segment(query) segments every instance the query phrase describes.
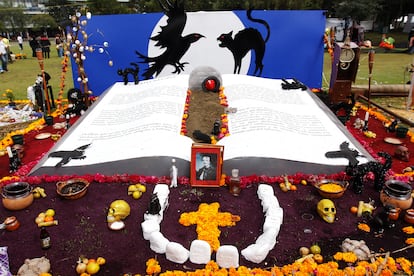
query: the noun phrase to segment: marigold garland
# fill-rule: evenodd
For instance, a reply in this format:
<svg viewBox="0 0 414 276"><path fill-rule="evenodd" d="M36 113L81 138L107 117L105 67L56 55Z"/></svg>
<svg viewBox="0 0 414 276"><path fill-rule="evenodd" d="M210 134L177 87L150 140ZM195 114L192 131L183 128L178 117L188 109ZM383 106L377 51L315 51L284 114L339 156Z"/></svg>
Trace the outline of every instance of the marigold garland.
<svg viewBox="0 0 414 276"><path fill-rule="evenodd" d="M401 257L396 259L389 257L385 260L384 257L372 258L371 262L363 261L356 262L353 266L347 266L341 269L338 263L333 261L320 264L316 263L312 258L308 258L304 262L288 264L280 267L276 266L265 268L249 268L245 266L240 266L237 268L231 268L227 269L219 267L215 261L208 262L203 269L199 269L192 271L168 270L159 274L161 276L178 276L183 275L190 276L202 276L206 275L213 276L245 276L249 275L260 276L289 276L294 275L298 276L325 275L336 275L341 276L350 275L354 276L379 275L384 276L401 274L412 275L413 264L405 258ZM147 263L147 273L151 276L152 269L148 270L148 266L159 265L155 259L149 259L152 261ZM338 252L339 253L345 254L346 253Z"/></svg>

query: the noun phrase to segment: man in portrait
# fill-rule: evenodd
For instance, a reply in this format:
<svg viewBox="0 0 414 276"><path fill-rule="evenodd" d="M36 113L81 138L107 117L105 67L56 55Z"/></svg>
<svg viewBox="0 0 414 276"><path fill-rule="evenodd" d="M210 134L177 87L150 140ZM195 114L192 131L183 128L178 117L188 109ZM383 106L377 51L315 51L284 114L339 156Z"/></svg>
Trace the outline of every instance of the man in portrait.
<svg viewBox="0 0 414 276"><path fill-rule="evenodd" d="M199 180L216 180L216 168L213 164L211 155L202 155L201 157L202 167L197 170L196 177Z"/></svg>

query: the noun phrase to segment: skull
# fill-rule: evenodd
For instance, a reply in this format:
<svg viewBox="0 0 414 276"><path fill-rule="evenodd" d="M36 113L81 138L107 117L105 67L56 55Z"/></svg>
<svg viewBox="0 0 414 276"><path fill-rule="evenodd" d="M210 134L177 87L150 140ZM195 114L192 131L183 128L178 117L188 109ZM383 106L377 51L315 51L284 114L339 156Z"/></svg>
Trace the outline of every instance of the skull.
<svg viewBox="0 0 414 276"><path fill-rule="evenodd" d="M130 213L130 206L126 201L122 200L115 200L110 204L107 216L107 221L109 222L120 221L125 219Z"/></svg>
<svg viewBox="0 0 414 276"><path fill-rule="evenodd" d="M406 162L408 162L410 157L410 154L407 147L403 146L398 146L396 149L394 154L396 158Z"/></svg>
<svg viewBox="0 0 414 276"><path fill-rule="evenodd" d="M317 205L317 210L318 214L322 217L323 220L329 223L333 223L335 219L336 211L335 205L334 205L333 201L332 201L328 199L323 199L319 201Z"/></svg>

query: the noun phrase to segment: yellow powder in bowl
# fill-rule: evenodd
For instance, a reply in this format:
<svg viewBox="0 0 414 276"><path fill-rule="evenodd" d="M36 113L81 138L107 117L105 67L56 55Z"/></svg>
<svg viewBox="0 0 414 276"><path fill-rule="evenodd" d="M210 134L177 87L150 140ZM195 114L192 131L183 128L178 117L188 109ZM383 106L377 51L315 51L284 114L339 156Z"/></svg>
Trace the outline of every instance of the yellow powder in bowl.
<svg viewBox="0 0 414 276"><path fill-rule="evenodd" d="M343 187L341 185L334 183L327 183L319 186L320 190L325 191L323 192L334 193L338 193L343 191Z"/></svg>

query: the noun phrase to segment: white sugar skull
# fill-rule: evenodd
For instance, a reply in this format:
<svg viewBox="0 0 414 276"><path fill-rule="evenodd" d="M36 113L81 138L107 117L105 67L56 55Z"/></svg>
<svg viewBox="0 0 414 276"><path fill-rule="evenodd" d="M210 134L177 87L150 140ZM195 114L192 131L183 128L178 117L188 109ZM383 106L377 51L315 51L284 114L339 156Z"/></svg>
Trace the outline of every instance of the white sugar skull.
<svg viewBox="0 0 414 276"><path fill-rule="evenodd" d="M323 199L319 201L317 205L317 211L323 220L329 223L333 223L335 220L336 212L336 208L333 202L334 201L332 201L328 199Z"/></svg>

